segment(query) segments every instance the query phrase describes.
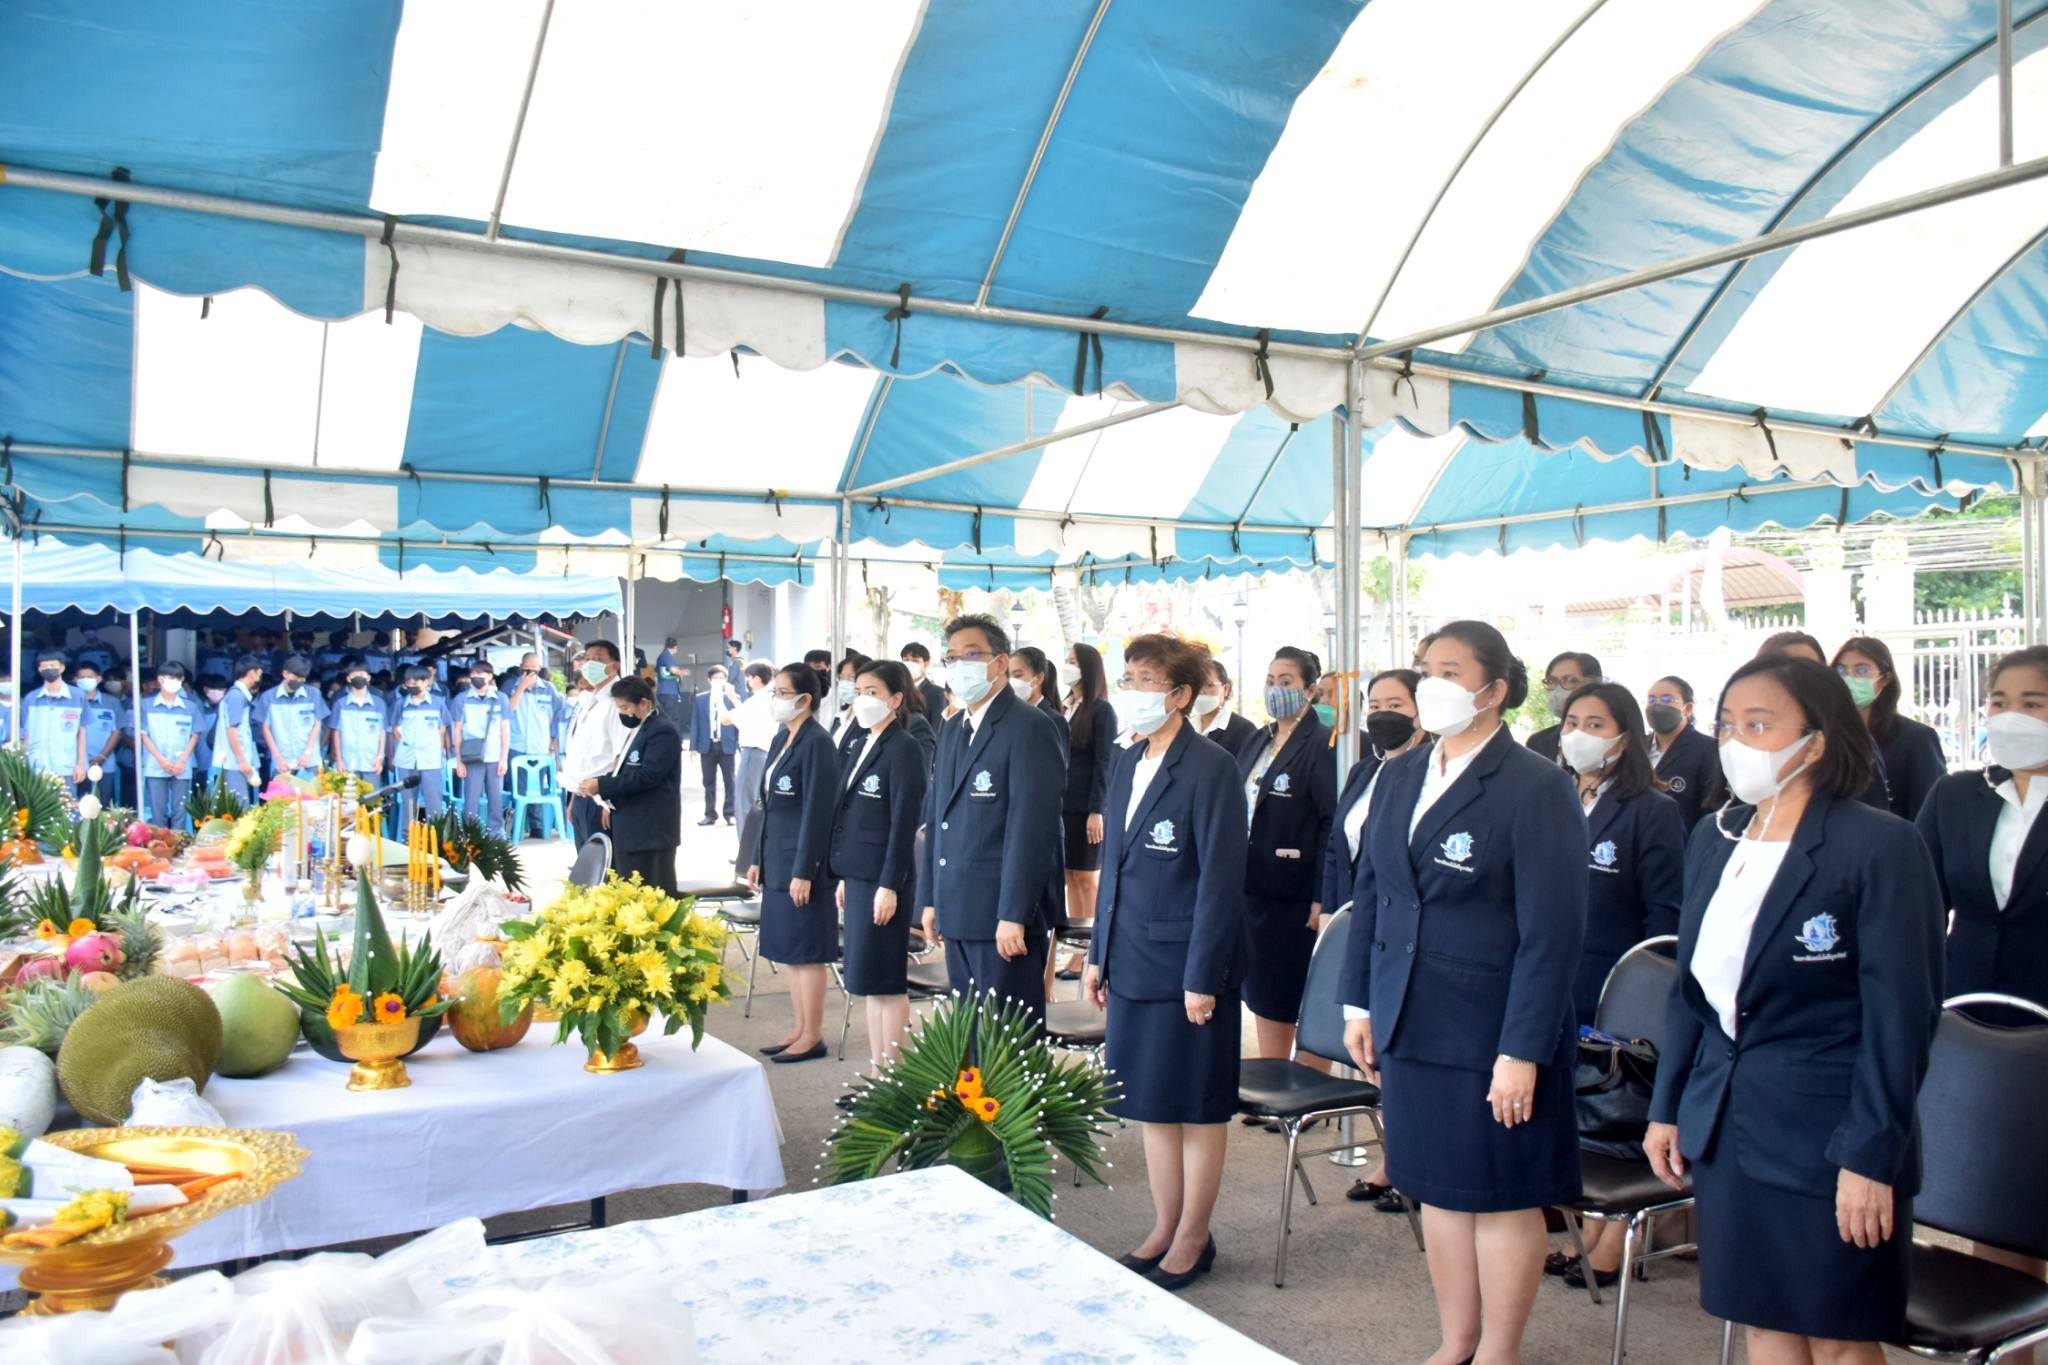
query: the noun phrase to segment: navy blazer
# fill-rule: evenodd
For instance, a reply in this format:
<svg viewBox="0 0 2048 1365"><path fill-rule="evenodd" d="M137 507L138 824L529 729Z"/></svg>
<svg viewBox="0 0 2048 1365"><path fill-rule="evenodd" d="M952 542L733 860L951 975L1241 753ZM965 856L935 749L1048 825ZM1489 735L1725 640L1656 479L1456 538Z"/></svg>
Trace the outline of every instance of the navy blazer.
<svg viewBox="0 0 2048 1365"><path fill-rule="evenodd" d="M1688 833L1698 821L1705 801L1719 776L1718 746L1709 735L1689 724L1670 736L1657 736L1661 746L1654 774L1666 784L1668 795L1678 805L1684 827Z"/></svg>
<svg viewBox="0 0 2048 1365"><path fill-rule="evenodd" d="M2009 898L2003 907L1996 902L1989 875L1990 847L1995 825L2006 803L1993 787L2010 777L2005 769L1953 773L1937 783L1922 806L1916 823L1931 855L1943 902L1951 913L1946 944L1945 995L1996 991L2048 1005L2048 820L2036 819L2021 847Z"/></svg>
<svg viewBox="0 0 2048 1365"><path fill-rule="evenodd" d="M1117 753L1109 784L1095 930L1089 960L1103 970L1107 988L1130 1000L1178 1000L1187 992L1227 997L1240 977L1246 848L1244 787L1229 757L1184 723L1166 750L1133 818L1126 822L1137 764L1149 746L1142 743Z"/></svg>
<svg viewBox="0 0 2048 1365"><path fill-rule="evenodd" d="M1322 862L1336 806L1335 755L1328 742L1329 731L1311 709L1304 714L1262 778L1250 817L1249 850L1244 891L1265 899L1297 902L1304 908L1317 899L1322 882ZM1275 736L1276 724L1257 730L1235 757L1239 781L1244 785Z"/></svg>
<svg viewBox="0 0 2048 1365"><path fill-rule="evenodd" d="M1532 733L1527 739L1525 747L1554 764L1559 758L1561 735L1561 723L1556 723Z"/></svg>
<svg viewBox="0 0 2048 1365"><path fill-rule="evenodd" d="M913 847L928 783L922 747L897 723L884 729L862 763L857 748L852 761L860 764L839 787L831 839L830 868L834 879L851 879L887 887L906 899L912 890L914 870Z"/></svg>
<svg viewBox="0 0 2048 1365"><path fill-rule="evenodd" d="M1587 828L1569 776L1516 742L1503 725L1427 811L1410 839L1409 827L1436 745L1399 756L1387 763L1369 813L1353 898L1353 925L1339 999L1370 1010L1377 1050L1416 1061L1489 1072L1500 1054L1545 1065L1569 1066L1576 1039L1571 998L1584 933L1587 881L1583 861Z"/></svg>
<svg viewBox="0 0 2048 1365"><path fill-rule="evenodd" d="M1233 712L1229 714L1225 722L1207 732L1206 737L1223 748L1234 758L1239 757L1244 749L1259 732L1259 727L1255 726L1240 713Z"/></svg>
<svg viewBox="0 0 2048 1365"><path fill-rule="evenodd" d="M681 747L679 731L657 710L640 726L626 732L625 753L615 773L598 776L598 796L613 804L609 831L612 842L621 851L674 848L680 845L681 797Z"/></svg>
<svg viewBox="0 0 2048 1365"><path fill-rule="evenodd" d="M1322 880L1319 900L1325 914L1333 914L1350 901L1360 859L1353 856L1343 830L1344 822L1358 802L1363 799L1373 777L1387 760L1376 750L1367 745L1348 774L1334 809L1322 862ZM1364 846L1361 830L1361 852Z"/></svg>
<svg viewBox="0 0 2048 1365"><path fill-rule="evenodd" d="M1083 703L1083 708L1092 711L1092 728L1085 746L1076 747L1070 737L1062 810L1067 813L1104 813L1109 775L1117 754L1119 723L1113 706L1105 700ZM1077 710L1072 721L1078 721L1082 711Z"/></svg>
<svg viewBox="0 0 2048 1365"><path fill-rule="evenodd" d="M923 753L926 775L929 780L935 759L938 737L936 726L943 722L914 711L901 718L899 723L905 731L920 747Z"/></svg>
<svg viewBox="0 0 2048 1365"><path fill-rule="evenodd" d="M978 731L971 736L965 711L944 725L923 813L927 836L919 875L920 899L936 908L941 936L993 941L1000 921L1037 929L1046 925L1046 890L1060 862L1060 787L1063 777L1050 722L1037 708L1021 701L1005 686L987 703Z"/></svg>
<svg viewBox="0 0 2048 1365"><path fill-rule="evenodd" d="M1742 1172L1760 1184L1832 1200L1841 1168L1913 1194L1919 1183L1917 1100L1942 999L1941 910L1938 885L1925 846L1899 819L1857 801L1813 798L1807 806L1754 923L1738 992L1739 1038L1728 1038L1690 971L1702 919L1735 846L1711 820L1695 827L1688 847L1678 955L1680 978L1670 1000L1650 1120L1677 1124L1682 1154L1695 1159L1727 1133ZM1748 808L1736 806L1725 821L1731 831L1744 827Z"/></svg>
<svg viewBox="0 0 2048 1365"><path fill-rule="evenodd" d="M694 694L690 734L690 748L700 753L713 749L710 706L711 696L707 690ZM738 748L738 726L730 720L721 725L716 747L718 751L730 754L736 753Z"/></svg>
<svg viewBox="0 0 2048 1365"><path fill-rule="evenodd" d="M1606 977L1623 953L1648 937L1677 933L1687 835L1680 808L1671 797L1651 789L1630 797L1602 796L1587 817L1589 850L1585 872L1589 879L1584 944L1573 996L1579 1023L1591 1025Z"/></svg>
<svg viewBox="0 0 2048 1365"><path fill-rule="evenodd" d="M808 719L797 731L793 744L787 726L779 726L770 746L759 798L763 812L759 822L758 849L753 859L761 868L762 885L779 889L795 878L818 882L828 875L828 857L841 769L828 734L817 722ZM777 763L786 748L789 757Z"/></svg>
<svg viewBox="0 0 2048 1365"><path fill-rule="evenodd" d="M1903 716L1898 718L1898 728L1889 742L1877 744L1878 770L1864 801L1909 821L1916 818L1929 792L1948 772L1937 731L1922 723Z"/></svg>
<svg viewBox="0 0 2048 1365"><path fill-rule="evenodd" d="M1043 698L1036 705L1053 722L1058 740L1063 766L1068 760L1068 750L1070 743L1070 726L1063 710L1057 703L1049 699Z"/></svg>

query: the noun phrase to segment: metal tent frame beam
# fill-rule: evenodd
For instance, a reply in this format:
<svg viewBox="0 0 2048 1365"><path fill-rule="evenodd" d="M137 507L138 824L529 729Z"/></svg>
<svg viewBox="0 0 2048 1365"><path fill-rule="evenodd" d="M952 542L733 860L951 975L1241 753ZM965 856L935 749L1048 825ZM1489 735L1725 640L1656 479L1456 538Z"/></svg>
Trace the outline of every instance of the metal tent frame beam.
<svg viewBox="0 0 2048 1365"><path fill-rule="evenodd" d="M1182 407L1180 400L1146 404L1124 413L1113 413L1094 420L994 449L879 481L849 491L847 497L859 499L1038 450L1064 441Z"/></svg>

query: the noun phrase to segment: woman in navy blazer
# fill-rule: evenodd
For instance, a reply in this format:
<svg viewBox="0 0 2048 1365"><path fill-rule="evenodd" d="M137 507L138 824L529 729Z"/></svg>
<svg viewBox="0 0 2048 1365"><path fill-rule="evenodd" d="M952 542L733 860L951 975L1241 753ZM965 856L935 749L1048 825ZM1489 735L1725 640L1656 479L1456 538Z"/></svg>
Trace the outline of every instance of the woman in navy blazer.
<svg viewBox="0 0 2048 1365"><path fill-rule="evenodd" d="M1350 903L1364 841L1364 831L1378 777L1387 762L1428 742L1416 719L1415 692L1421 678L1413 669L1388 669L1372 677L1367 686L1365 727L1368 744L1348 774L1336 806L1323 859L1321 903L1325 917ZM1384 1177L1384 1152L1375 1150L1369 1169L1347 1190L1347 1199L1373 1202L1381 1212L1406 1213L1408 1204Z"/></svg>
<svg viewBox="0 0 2048 1365"><path fill-rule="evenodd" d="M838 958L838 923L827 863L841 770L831 737L813 717L825 685L818 671L801 663L784 666L770 683L770 712L783 726L771 742L759 797L762 810L757 838L746 879L763 899L757 949L769 960L787 966L794 1017L790 1033L781 1042L760 1051L778 1062L795 1062L824 1057L823 1004L827 966Z"/></svg>
<svg viewBox="0 0 2048 1365"><path fill-rule="evenodd" d="M1689 1173L1697 1207L1701 1302L1707 1313L1747 1325L1751 1361L1882 1361L1880 1346L1903 1328L1913 1196L1920 1181L1916 1101L1942 999L1942 909L1930 855L1906 823L1857 799L1871 778L1871 742L1848 692L1827 668L1775 654L1738 668L1720 696L1721 762L1736 804L1695 828L1688 847L1678 964L1644 1147L1658 1176L1679 1189Z"/></svg>
<svg viewBox="0 0 2048 1365"><path fill-rule="evenodd" d="M1115 1110L1141 1127L1155 1212L1154 1228L1122 1264L1179 1289L1212 1267L1216 1250L1208 1226L1222 1178L1228 1121L1237 1106L1240 1029L1238 997L1247 807L1230 757L1196 734L1186 718L1205 678L1203 651L1171 636L1147 635L1125 647L1125 719L1145 740L1118 754L1109 785L1098 929L1091 943L1083 993L1106 1011L1106 1066L1123 1087Z"/></svg>
<svg viewBox="0 0 2048 1365"><path fill-rule="evenodd" d="M1266 674L1265 702L1274 719L1237 753L1237 767L1251 811L1244 897L1246 946L1245 1003L1253 1014L1259 1057L1289 1057L1322 904L1320 900L1322 861L1336 804L1335 759L1328 730L1311 708L1311 695L1321 673L1318 657L1305 650L1287 646L1278 650Z"/></svg>
<svg viewBox="0 0 2048 1365"><path fill-rule="evenodd" d="M1370 811L1353 899L1354 917L1340 996L1347 1008L1346 1044L1356 1065L1381 1077L1388 1168L1405 1194L1420 1203L1442 1335L1435 1361L1515 1358L1546 1254L1543 1207L1571 1202L1581 1193L1572 1075L1577 1043L1570 997L1585 925L1585 823L1558 766L1515 742L1500 717L1526 699L1527 673L1496 629L1479 621L1457 621L1440 628L1427 650L1417 698L1421 727L1438 737L1431 747L1396 758L1383 770Z"/></svg>
<svg viewBox="0 0 2048 1365"><path fill-rule="evenodd" d="M863 736L862 746L843 766L831 838L829 868L838 886L837 904L843 919L845 991L864 997L871 1060L878 1071L893 1059L907 1032L909 1013L906 976L909 929L916 908L913 853L928 777L923 751L900 722L916 691L906 669L896 661L876 660L860 669L852 709Z"/></svg>
<svg viewBox="0 0 2048 1365"><path fill-rule="evenodd" d="M1212 656L1208 663L1209 681L1197 699L1191 720L1200 734L1220 745L1235 758L1257 733L1257 728L1238 711L1228 709L1234 692L1226 665Z"/></svg>
<svg viewBox="0 0 2048 1365"><path fill-rule="evenodd" d="M1685 829L1689 832L1707 806L1709 793L1717 789L1719 774L1716 744L1694 725L1694 689L1686 679L1669 674L1653 683L1646 693L1644 712L1650 735L1652 767L1662 788L1678 806Z"/></svg>
<svg viewBox="0 0 2048 1365"><path fill-rule="evenodd" d="M1100 654L1094 647L1079 642L1070 647L1066 659L1074 680L1067 692L1065 712L1069 725L1069 745L1062 805L1062 858L1065 872L1067 921L1071 926L1093 921L1105 827L1104 807L1109 773L1115 758L1120 728L1116 712L1107 699L1107 683ZM1078 967L1078 961L1069 961L1067 968Z"/></svg>
<svg viewBox="0 0 2048 1365"><path fill-rule="evenodd" d="M2035 646L2005 656L1994 666L1986 686L1990 768L1949 775L1935 785L1916 820L1930 852L1950 917L1946 948L1946 995L1996 991L2048 1005L2048 823L2037 819L2048 789L2048 647Z"/></svg>
<svg viewBox="0 0 2048 1365"><path fill-rule="evenodd" d="M1898 713L1902 692L1889 646L1873 637L1854 637L1843 643L1832 663L1860 710L1876 748L1879 767L1864 800L1909 821L1916 817L1929 792L1948 772L1939 737L1933 728Z"/></svg>

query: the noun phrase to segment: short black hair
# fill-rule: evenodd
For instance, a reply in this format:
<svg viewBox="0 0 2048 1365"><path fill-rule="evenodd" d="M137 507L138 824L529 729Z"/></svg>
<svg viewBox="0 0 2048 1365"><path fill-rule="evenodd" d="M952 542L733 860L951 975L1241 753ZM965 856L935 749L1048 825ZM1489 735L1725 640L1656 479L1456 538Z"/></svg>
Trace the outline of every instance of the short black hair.
<svg viewBox="0 0 2048 1365"><path fill-rule="evenodd" d="M495 677L497 676L495 668L487 658L479 657L471 660L466 671L472 676L483 674Z"/></svg>
<svg viewBox="0 0 2048 1365"><path fill-rule="evenodd" d="M412 664L405 667L402 672L402 679L409 682L430 680L432 675L428 668L420 664Z"/></svg>
<svg viewBox="0 0 2048 1365"><path fill-rule="evenodd" d="M617 680L612 687L610 695L614 701L622 701L632 704L653 700L654 690L644 679L629 676Z"/></svg>
<svg viewBox="0 0 2048 1365"><path fill-rule="evenodd" d="M617 664L623 660L618 646L610 640L604 639L595 639L584 645L583 652L586 656L593 651L601 649L606 652L609 662Z"/></svg>
<svg viewBox="0 0 2048 1365"><path fill-rule="evenodd" d="M774 670L771 666L764 662L756 660L747 664L742 671L746 676L758 679L764 686L772 682Z"/></svg>
<svg viewBox="0 0 2048 1365"><path fill-rule="evenodd" d="M1528 697L1528 677L1525 665L1513 654L1501 632L1489 623L1467 619L1446 623L1433 634L1432 641L1448 638L1459 641L1472 651L1488 684L1505 679L1508 691L1499 709L1504 713L1521 705Z"/></svg>
<svg viewBox="0 0 2048 1365"><path fill-rule="evenodd" d="M280 673L288 672L303 678L310 677L312 666L311 661L303 654L294 653L286 657L280 664Z"/></svg>
<svg viewBox="0 0 2048 1365"><path fill-rule="evenodd" d="M225 690L229 683L227 679L215 673L208 673L200 676L198 682L202 690L210 688Z"/></svg>
<svg viewBox="0 0 2048 1365"><path fill-rule="evenodd" d="M256 655L252 653L243 653L236 658L234 666L234 676L238 680L253 671L261 673L263 669L263 661Z"/></svg>
<svg viewBox="0 0 2048 1365"><path fill-rule="evenodd" d="M824 694L824 683L816 667L807 660L782 666L777 672L789 678L793 690L811 700L813 713Z"/></svg>
<svg viewBox="0 0 2048 1365"><path fill-rule="evenodd" d="M179 661L174 659L166 661L157 667L155 675L159 678L172 678L183 679L188 675L185 666Z"/></svg>
<svg viewBox="0 0 2048 1365"><path fill-rule="evenodd" d="M820 649L813 649L806 652L803 659L804 666L829 671L832 665L832 656L828 650Z"/></svg>
<svg viewBox="0 0 2048 1365"><path fill-rule="evenodd" d="M1881 669L1886 678L1885 686L1877 691L1865 714L1865 722L1873 737L1880 744L1890 743L1901 729L1897 706L1903 693L1892 652L1884 641L1871 637L1850 637L1836 652L1831 661L1839 676L1842 657L1845 653L1854 652L1864 655Z"/></svg>
<svg viewBox="0 0 2048 1365"><path fill-rule="evenodd" d="M1858 708L1840 678L1824 665L1781 653L1764 653L1735 670L1721 690L1722 706L1735 685L1751 677L1768 676L1786 690L1803 713L1809 732L1818 731L1827 741L1821 758L1809 771L1813 792L1836 799L1858 800L1869 788L1875 771L1873 740Z"/></svg>
<svg viewBox="0 0 2048 1365"><path fill-rule="evenodd" d="M715 677L722 678L726 676L726 669L724 665L719 663L711 663L705 667L705 675L707 679Z"/></svg>
<svg viewBox="0 0 2048 1365"><path fill-rule="evenodd" d="M1367 694L1383 680L1392 679L1400 683L1408 691L1412 703L1419 686L1422 676L1413 668L1397 667L1379 671L1369 679L1365 690Z"/></svg>
<svg viewBox="0 0 2048 1365"><path fill-rule="evenodd" d="M62 665L67 662L64 652L59 648L51 646L45 646L37 651L35 657L37 664L54 661Z"/></svg>
<svg viewBox="0 0 2048 1365"><path fill-rule="evenodd" d="M1579 669L1582 678L1590 681L1604 677L1599 660L1589 653L1574 651L1565 651L1556 655L1546 664L1545 673L1546 678L1552 673L1560 662L1570 662Z"/></svg>
<svg viewBox="0 0 2048 1365"><path fill-rule="evenodd" d="M1822 662L1830 657L1815 636L1801 630L1793 629L1774 633L1764 640L1757 651L1757 658L1784 652L1787 648L1796 647L1810 648L1816 656L1816 662Z"/></svg>
<svg viewBox="0 0 2048 1365"><path fill-rule="evenodd" d="M1684 678L1677 675L1665 675L1652 682L1652 688L1659 683L1668 682L1674 685L1684 701L1689 704L1695 702L1695 692L1693 686Z"/></svg>
<svg viewBox="0 0 2048 1365"><path fill-rule="evenodd" d="M898 659L913 659L923 663L929 663L931 656L929 649L921 643L913 641L904 644L899 651Z"/></svg>
<svg viewBox="0 0 2048 1365"><path fill-rule="evenodd" d="M840 660L834 672L836 677L838 673L846 671L850 667L856 679L870 661L869 657L855 650L849 650Z"/></svg>
<svg viewBox="0 0 2048 1365"><path fill-rule="evenodd" d="M1232 688L1232 680L1228 670L1221 658L1211 654L1208 660L1208 667L1218 681L1227 689Z"/></svg>
<svg viewBox="0 0 2048 1365"><path fill-rule="evenodd" d="M2010 652L1999 658L1992 666L1987 676L1986 687L1987 692L1996 686L1999 676L2010 668L2033 668L2048 674L2048 646L2036 645Z"/></svg>
<svg viewBox="0 0 2048 1365"><path fill-rule="evenodd" d="M874 676L890 692L902 697L902 715L921 714L925 711L921 693L910 677L908 670L900 661L875 658L859 667L857 677Z"/></svg>
<svg viewBox="0 0 2048 1365"><path fill-rule="evenodd" d="M1001 656L1011 653L1011 644L1007 632L994 616L986 613L969 613L954 618L945 625L943 633L949 644L953 636L965 630L975 630L981 632L996 655Z"/></svg>

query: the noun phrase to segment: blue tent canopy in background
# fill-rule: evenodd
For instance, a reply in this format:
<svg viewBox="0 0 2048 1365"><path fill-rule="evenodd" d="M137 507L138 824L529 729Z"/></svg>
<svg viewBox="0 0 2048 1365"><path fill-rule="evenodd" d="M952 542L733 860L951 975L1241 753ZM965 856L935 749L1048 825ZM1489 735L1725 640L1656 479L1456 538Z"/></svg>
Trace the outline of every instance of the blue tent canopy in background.
<svg viewBox="0 0 2048 1365"><path fill-rule="evenodd" d="M1306 0L1244 22L1226 0L876 1L778 21L772 5L567 7L509 0L480 21L433 0L260 6L20 0L0 60L0 433L23 520L99 543L191 550L206 532L372 537L389 565L554 566L559 543L649 547L653 575L803 581L839 531L871 570L928 565L946 586L1026 584L1055 572L1173 577L1328 562L1332 437L1351 348L1865 205L1995 165L1995 0L1608 0L1501 4L1475 46L1464 9L1427 0ZM2021 483L2047 415L2048 190L2028 182L1954 206L1385 357L1363 394L1365 521L1424 553L1913 514ZM2014 109L2022 146L2048 122L2048 2L2020 0ZM151 189L356 216L363 231L293 226L148 202ZM481 245L487 219L507 242L576 247L698 274L688 280ZM118 215L39 173L105 178L117 167L141 190ZM710 131L674 118L679 80L700 106L750 109ZM1169 402L1173 409L1056 442L1065 429Z"/></svg>

